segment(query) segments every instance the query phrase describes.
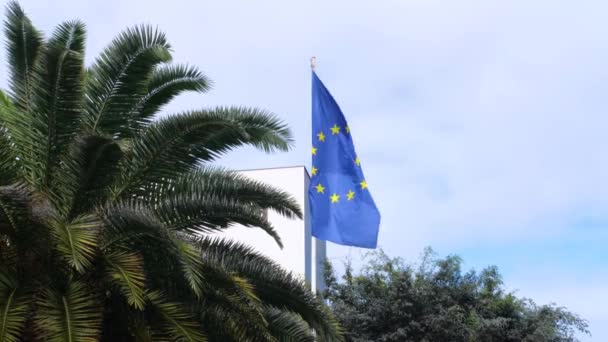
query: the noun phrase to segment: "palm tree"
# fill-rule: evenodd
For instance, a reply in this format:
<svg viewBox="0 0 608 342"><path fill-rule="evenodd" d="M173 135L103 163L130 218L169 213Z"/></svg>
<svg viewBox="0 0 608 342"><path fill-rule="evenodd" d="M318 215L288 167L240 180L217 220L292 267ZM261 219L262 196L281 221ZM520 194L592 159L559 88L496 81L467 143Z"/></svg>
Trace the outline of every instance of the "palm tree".
<svg viewBox="0 0 608 342"><path fill-rule="evenodd" d="M5 25L11 89L0 97L0 341L342 341L342 332L326 306L298 279L249 247L211 236L236 224L263 229L280 243L280 238L264 214L268 208L288 217L301 217L300 208L287 193L208 164L237 146L251 145L267 152L288 150L291 143L291 131L273 115L259 109L232 107L197 110L155 119L160 110L176 96L186 91L207 92L211 83L196 67L170 64L170 47L164 34L146 26L131 27L114 39L89 68L84 68L85 26L81 21L62 22L46 40L15 2L8 4Z"/></svg>

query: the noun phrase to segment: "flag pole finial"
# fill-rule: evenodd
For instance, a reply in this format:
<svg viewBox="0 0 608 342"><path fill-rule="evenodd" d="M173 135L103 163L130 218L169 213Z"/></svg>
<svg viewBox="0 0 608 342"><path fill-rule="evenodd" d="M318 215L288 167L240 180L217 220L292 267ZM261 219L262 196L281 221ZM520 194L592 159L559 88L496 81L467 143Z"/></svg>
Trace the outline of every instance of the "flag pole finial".
<svg viewBox="0 0 608 342"><path fill-rule="evenodd" d="M310 65L312 70L314 71L316 67L316 57L314 56L313 55L310 59Z"/></svg>

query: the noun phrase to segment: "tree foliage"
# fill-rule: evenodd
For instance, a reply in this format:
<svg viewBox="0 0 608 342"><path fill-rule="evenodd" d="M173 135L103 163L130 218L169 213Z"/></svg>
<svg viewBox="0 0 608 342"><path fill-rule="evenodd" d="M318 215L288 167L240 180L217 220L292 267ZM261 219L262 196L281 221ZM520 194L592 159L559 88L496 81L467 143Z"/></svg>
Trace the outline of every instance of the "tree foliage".
<svg viewBox="0 0 608 342"><path fill-rule="evenodd" d="M405 264L400 258L390 258L381 251L369 255L367 263L356 275L348 262L342 280L337 280L331 265L327 263L325 275L327 284L326 297L346 332L346 340L354 342L422 342L426 341L475 342L575 342L577 333L588 333L587 322L565 308L554 305L537 305L531 299L521 298L505 290L501 275L496 267L488 267L479 272L462 272L462 260L455 255L437 259L431 249L426 249L419 264Z"/></svg>
<svg viewBox="0 0 608 342"><path fill-rule="evenodd" d="M287 193L208 164L235 148L250 145L267 152L288 150L292 144L291 131L273 114L256 108L238 107L205 108L178 114L161 113L166 104L183 92L206 93L212 82L194 66L171 64L171 50L165 34L147 25L129 28L113 40L89 68L84 65L86 27L80 20L60 23L48 39L37 29L17 3L10 2L4 20L10 84L6 92L0 92L0 341L343 341L342 331L332 313L301 281L249 247L212 236L238 223L271 235L280 245L280 237L265 215L268 209L290 218L301 218L300 206Z"/></svg>

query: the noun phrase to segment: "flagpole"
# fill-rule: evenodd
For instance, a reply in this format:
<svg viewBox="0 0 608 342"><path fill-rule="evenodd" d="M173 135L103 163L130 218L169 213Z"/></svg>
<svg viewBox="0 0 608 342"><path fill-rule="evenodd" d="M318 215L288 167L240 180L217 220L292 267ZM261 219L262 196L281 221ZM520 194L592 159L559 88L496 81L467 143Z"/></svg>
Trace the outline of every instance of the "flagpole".
<svg viewBox="0 0 608 342"><path fill-rule="evenodd" d="M314 56L313 55L310 59L310 66L313 72L315 70L316 66L316 57Z"/></svg>

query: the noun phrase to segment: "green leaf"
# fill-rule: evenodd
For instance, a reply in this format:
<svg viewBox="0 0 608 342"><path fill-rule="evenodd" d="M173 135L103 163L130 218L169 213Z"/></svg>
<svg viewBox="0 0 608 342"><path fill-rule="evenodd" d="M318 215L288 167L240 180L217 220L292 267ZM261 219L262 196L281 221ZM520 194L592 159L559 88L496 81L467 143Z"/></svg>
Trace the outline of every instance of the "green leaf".
<svg viewBox="0 0 608 342"><path fill-rule="evenodd" d="M91 133L104 132L111 135L121 135L128 131L125 120L125 115L129 113L146 94L147 90L148 79L156 66L161 63L168 62L171 58L167 41L164 34L148 26L139 26L128 29L119 35L102 53L90 70L87 79L86 95L87 101L83 120L85 130Z"/></svg>
<svg viewBox="0 0 608 342"><path fill-rule="evenodd" d="M42 157L40 166L45 187L49 186L53 170L59 162L59 156L67 148L68 144L79 128L83 96L84 68L84 43L86 34L84 24L78 21L64 23L58 26L48 43L37 70L40 84L35 89L34 105L39 122L34 122L44 136L44 141L35 141L36 147L42 150L36 154Z"/></svg>
<svg viewBox="0 0 608 342"><path fill-rule="evenodd" d="M117 164L123 154L117 143L112 139L99 136L91 135L76 137L70 147L68 152L62 158L61 166L56 172L51 193L56 208L67 218L90 211L97 205L101 204L108 196L108 187L116 176Z"/></svg>
<svg viewBox="0 0 608 342"><path fill-rule="evenodd" d="M35 323L42 339L46 341L59 342L98 341L101 330L101 325L103 309L94 290L88 287L84 283L77 281L72 281L67 284L66 288L62 290L56 289L48 289L43 292L36 302L38 307L35 318Z"/></svg>
<svg viewBox="0 0 608 342"><path fill-rule="evenodd" d="M186 242L176 239L175 244L178 251L177 255L181 266L182 271L191 289L197 297L201 297L203 293L203 287L204 279L201 271L202 265L198 249L194 246Z"/></svg>
<svg viewBox="0 0 608 342"><path fill-rule="evenodd" d="M221 198L217 197L212 197L207 195L199 197L190 197L184 194L177 194L159 203L156 211L163 221L170 229L186 231L190 233L206 233L225 230L236 224L246 227L255 227L260 228L274 239L277 244L282 248L283 246L279 235L267 217L263 208L251 203L242 202L237 199L228 197Z"/></svg>
<svg viewBox="0 0 608 342"><path fill-rule="evenodd" d="M112 283L119 287L122 293L126 298L128 303L137 309L142 310L145 305L145 282L146 280L144 270L143 260L140 255L134 253L122 251L117 251L106 254L104 258L107 264L107 275Z"/></svg>
<svg viewBox="0 0 608 342"><path fill-rule="evenodd" d="M291 144L291 133L287 127L273 115L256 109L231 107L192 112L164 118L145 129L133 142L133 147L128 158L124 159L121 165L123 173L114 190L115 197L121 196L148 182L160 182L164 179L172 179L193 170L202 162L210 161L238 146L251 145L269 152L276 150L287 151Z"/></svg>
<svg viewBox="0 0 608 342"><path fill-rule="evenodd" d="M59 26L45 48L37 48L35 63L25 63L17 68L16 74L27 73L21 80L12 85L14 93L18 94L15 108L2 107L2 116L5 121L6 133L11 139L11 146L14 151L13 155L19 158L19 163L25 168L28 181L37 190L45 192L49 186L53 170L59 162L59 155L67 148L68 142L77 130L79 125L82 98L84 59L84 25L79 22L68 22ZM21 17L20 26L27 25L27 18ZM27 52L22 52L19 58L29 59ZM19 91L24 83L28 87L23 91ZM15 36L27 40L22 33ZM14 30L14 25L6 25ZM26 49L30 49L26 46L20 47Z"/></svg>
<svg viewBox="0 0 608 342"><path fill-rule="evenodd" d="M24 248L26 243L25 239L32 239L32 235L33 231L29 228L33 226L31 219L30 211L28 207L31 199L30 194L25 187L17 184L6 186L0 186L0 234L4 239L8 240L9 245L13 244L17 248ZM30 247L32 247L30 242Z"/></svg>
<svg viewBox="0 0 608 342"><path fill-rule="evenodd" d="M21 336L25 323L29 316L30 299L19 287L15 278L3 272L0 272L0 341L13 342L21 341Z"/></svg>
<svg viewBox="0 0 608 342"><path fill-rule="evenodd" d="M283 342L315 342L316 340L311 327L305 322L301 316L293 312L279 309L275 307L265 307L265 315L269 323L271 331L278 341Z"/></svg>
<svg viewBox="0 0 608 342"><path fill-rule="evenodd" d="M200 325L188 311L184 309L184 304L166 300L160 292L151 292L148 297L154 308L156 313L160 318L161 326L157 328L159 334L155 336L155 340L162 341L174 341L203 342L207 340L202 330Z"/></svg>
<svg viewBox="0 0 608 342"><path fill-rule="evenodd" d="M312 294L305 283L297 277L285 271L273 261L257 253L251 248L235 242L219 239L202 238L199 242L202 258L207 265L226 268L246 278L255 288L257 294L263 303L297 313L313 328L320 338L329 341L344 341L343 332L338 322L327 306Z"/></svg>
<svg viewBox="0 0 608 342"><path fill-rule="evenodd" d="M29 19L16 1L10 1L7 6L7 11L4 24L4 31L6 38L6 42L9 71L9 80L13 101L19 109L29 112L33 93L35 80L33 79L35 66L39 59L44 48L44 44L42 34L34 27Z"/></svg>
<svg viewBox="0 0 608 342"><path fill-rule="evenodd" d="M200 309L202 313L202 321L205 322L205 327L211 340L216 341L232 341L236 342L243 341L261 341L276 342L277 340L269 330L268 324L263 316L257 317L250 314L250 310L245 309L236 301L232 300L228 297L219 295L210 295Z"/></svg>
<svg viewBox="0 0 608 342"><path fill-rule="evenodd" d="M84 273L85 271L92 263L96 253L98 245L98 240L102 223L97 216L90 214L82 215L69 222L59 219L55 219L49 222L52 236L56 245L56 248L62 258L72 267L80 273Z"/></svg>
<svg viewBox="0 0 608 342"><path fill-rule="evenodd" d="M171 65L159 68L153 72L148 83L146 95L142 97L129 113L130 128L133 134L137 132L145 126L149 124L154 116L160 109L178 95L186 91L205 92L210 89L211 81L197 69L193 67L185 65Z"/></svg>
<svg viewBox="0 0 608 342"><path fill-rule="evenodd" d="M158 283L164 283L164 277L168 276L161 266L172 271L179 270L179 273L172 275L177 278L171 281L184 281L188 288L199 298L202 294L203 277L201 271L201 264L199 252L194 246L179 238L176 233L170 230L159 221L152 212L133 201L120 203L105 209L104 214L105 228L103 232L101 250L126 249L139 253L143 258L149 279ZM155 270L152 265L157 266Z"/></svg>
<svg viewBox="0 0 608 342"><path fill-rule="evenodd" d="M208 168L200 168L192 172L185 174L171 182L166 188L161 188L157 191L158 195L156 198L169 198L174 195L181 194L197 199L201 199L207 196L211 198L223 198L237 201L241 203L254 204L263 209L268 209L288 218L302 218L302 212L300 207L292 196L288 193L275 187L266 184L252 179L236 172L227 170L207 167Z"/></svg>
<svg viewBox="0 0 608 342"><path fill-rule="evenodd" d="M14 154L13 147L8 134L8 130L0 123L0 185L5 185L10 184L14 182L18 176L18 166L16 157ZM0 111L2 110L2 106L0 103Z"/></svg>
<svg viewBox="0 0 608 342"><path fill-rule="evenodd" d="M11 100L5 92L0 89L0 105L7 106L11 106L13 105Z"/></svg>

